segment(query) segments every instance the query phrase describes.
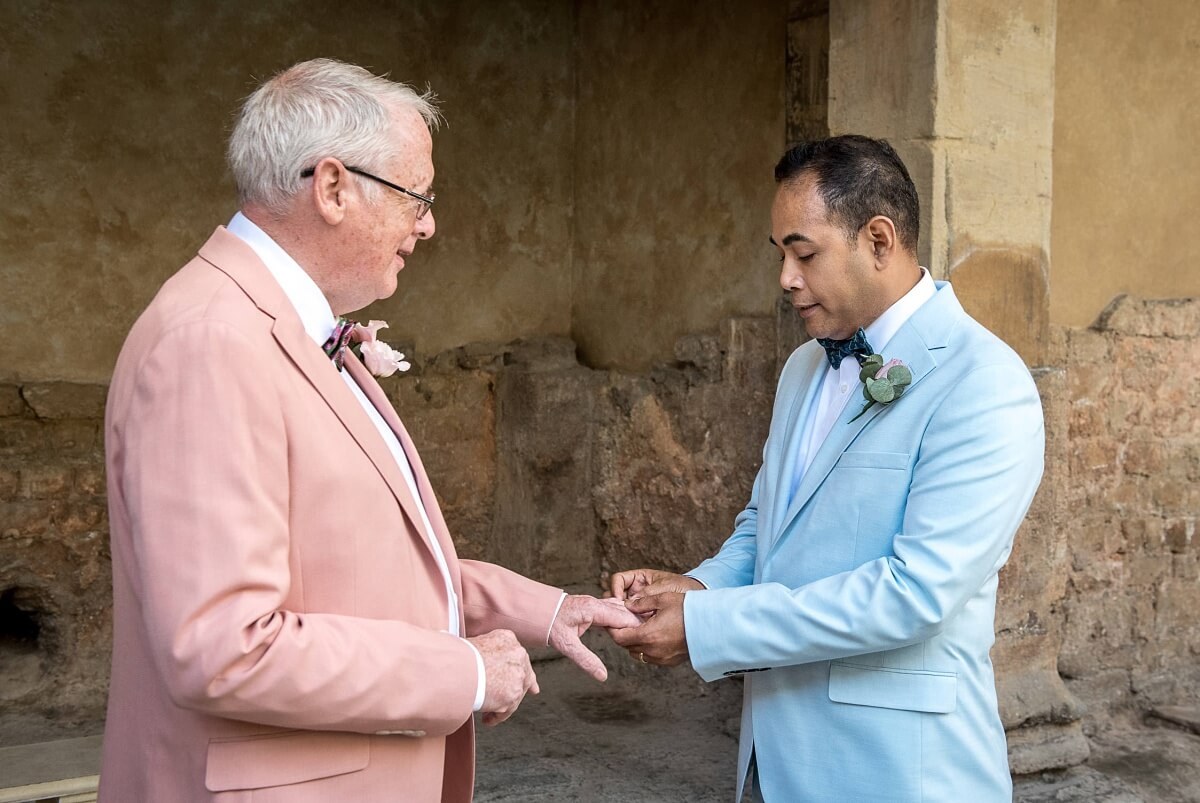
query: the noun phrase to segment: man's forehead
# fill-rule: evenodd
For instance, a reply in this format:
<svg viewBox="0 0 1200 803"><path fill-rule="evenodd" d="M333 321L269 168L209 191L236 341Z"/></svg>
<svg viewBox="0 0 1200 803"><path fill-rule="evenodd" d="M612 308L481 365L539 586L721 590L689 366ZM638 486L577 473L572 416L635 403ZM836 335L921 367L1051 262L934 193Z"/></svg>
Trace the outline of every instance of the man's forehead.
<svg viewBox="0 0 1200 803"><path fill-rule="evenodd" d="M783 246L796 242L815 242L822 232L830 226L827 209L814 183L792 181L779 185L772 209L772 243Z"/></svg>

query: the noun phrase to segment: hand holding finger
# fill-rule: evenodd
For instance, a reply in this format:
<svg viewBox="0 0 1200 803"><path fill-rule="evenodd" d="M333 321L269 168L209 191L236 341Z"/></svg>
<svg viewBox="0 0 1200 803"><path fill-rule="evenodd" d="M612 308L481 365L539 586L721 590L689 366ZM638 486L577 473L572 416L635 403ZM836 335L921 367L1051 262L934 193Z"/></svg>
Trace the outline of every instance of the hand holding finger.
<svg viewBox="0 0 1200 803"><path fill-rule="evenodd" d="M484 721L493 724L504 721L514 712L527 692L538 693L538 685L527 653L510 630L495 630L483 635L469 639L479 652L484 664L485 676L485 690L482 710L485 714Z"/></svg>

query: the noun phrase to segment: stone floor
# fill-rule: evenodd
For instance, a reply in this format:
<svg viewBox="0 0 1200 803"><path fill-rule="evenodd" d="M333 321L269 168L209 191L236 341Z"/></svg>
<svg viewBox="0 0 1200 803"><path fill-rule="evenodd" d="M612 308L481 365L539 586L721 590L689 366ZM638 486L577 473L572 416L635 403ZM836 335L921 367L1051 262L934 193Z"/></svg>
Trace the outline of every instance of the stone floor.
<svg viewBox="0 0 1200 803"><path fill-rule="evenodd" d="M476 802L481 803L626 803L732 803L742 682L736 679L706 685L688 668L664 669L635 663L600 634L586 637L610 666L610 681L601 685L549 650L534 655L542 693L525 701L512 719L495 728L480 728ZM1200 713L1195 709L1162 709L1163 717L1129 717L1089 727L1091 756L1086 765L1016 779L1014 803L1200 803Z"/></svg>
<svg viewBox="0 0 1200 803"><path fill-rule="evenodd" d="M611 675L605 684L596 683L564 659L535 660L541 694L526 699L512 719L494 728L479 728L476 803L521 803L637 801L727 802L732 798L736 772L737 719L741 698L740 681L706 684L685 668L670 670L634 663L623 651L603 651Z"/></svg>
<svg viewBox="0 0 1200 803"><path fill-rule="evenodd" d="M670 803L731 803L735 783L736 737L742 685L736 680L705 684L686 668L670 670L636 664L618 650L599 647L611 671L609 682L598 685L566 661L543 655L535 663L542 694L526 700L512 719L495 728L480 728L476 800L480 803L548 803L552 801ZM1086 766L1016 779L1014 803L1200 803L1200 735L1151 717L1117 723L1091 736L1092 756Z"/></svg>

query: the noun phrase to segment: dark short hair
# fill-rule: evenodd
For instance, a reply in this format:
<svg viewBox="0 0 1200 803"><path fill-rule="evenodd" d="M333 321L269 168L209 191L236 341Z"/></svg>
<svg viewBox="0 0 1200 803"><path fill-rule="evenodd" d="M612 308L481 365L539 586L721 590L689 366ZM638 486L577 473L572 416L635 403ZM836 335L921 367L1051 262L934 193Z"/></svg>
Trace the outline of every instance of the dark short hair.
<svg viewBox="0 0 1200 803"><path fill-rule="evenodd" d="M919 237L919 202L916 189L902 160L887 142L859 135L844 135L805 142L789 149L776 166L774 173L776 182L784 185L811 175L828 211L830 221L843 227L849 239L853 240L870 219L877 215L887 216L895 224L900 245L915 254Z"/></svg>

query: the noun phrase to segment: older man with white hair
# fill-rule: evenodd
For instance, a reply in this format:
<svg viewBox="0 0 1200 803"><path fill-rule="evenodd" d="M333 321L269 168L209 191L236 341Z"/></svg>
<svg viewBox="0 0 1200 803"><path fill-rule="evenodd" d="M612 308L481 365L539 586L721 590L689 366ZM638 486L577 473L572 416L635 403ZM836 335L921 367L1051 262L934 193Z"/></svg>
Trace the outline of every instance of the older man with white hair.
<svg viewBox="0 0 1200 803"><path fill-rule="evenodd" d="M470 801L473 784L473 711L491 725L508 718L537 683L525 646L550 644L602 681L606 668L578 639L591 623L619 627L637 622L623 607L542 585L495 565L458 559L419 455L370 370L394 371L401 358L378 340L379 325L357 325L340 317L390 295L418 243L435 233L431 131L440 119L430 97L346 63L314 59L269 79L244 102L227 153L242 207L162 289L135 324L118 359L107 404L106 441L114 584L113 665L100 793L104 803L220 801Z"/></svg>

